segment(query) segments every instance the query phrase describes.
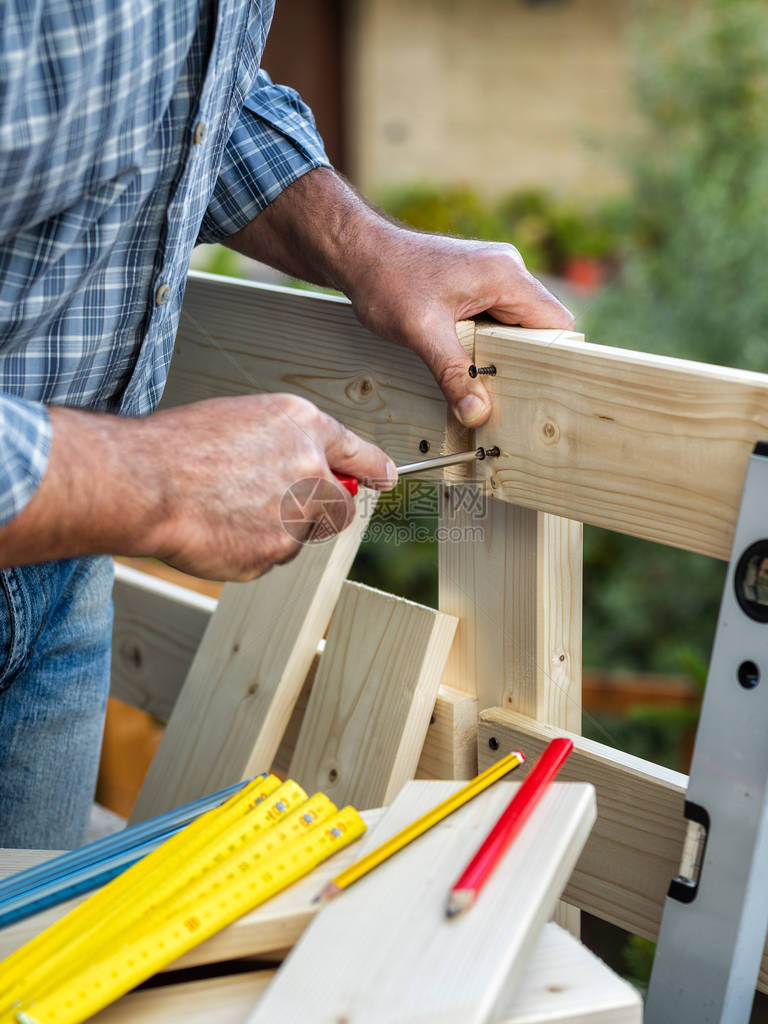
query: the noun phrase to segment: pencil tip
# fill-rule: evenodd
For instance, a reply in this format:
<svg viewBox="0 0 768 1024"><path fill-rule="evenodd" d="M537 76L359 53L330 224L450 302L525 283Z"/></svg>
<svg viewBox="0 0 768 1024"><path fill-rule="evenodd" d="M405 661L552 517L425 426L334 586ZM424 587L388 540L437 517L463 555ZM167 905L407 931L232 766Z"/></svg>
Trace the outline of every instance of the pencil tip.
<svg viewBox="0 0 768 1024"><path fill-rule="evenodd" d="M452 892L449 897L446 907L446 917L451 918L455 917L461 914L471 907L474 901L474 892L471 890L464 889Z"/></svg>
<svg viewBox="0 0 768 1024"><path fill-rule="evenodd" d="M314 904L322 902L326 902L334 898L340 894L341 890L338 884L332 881L331 881L312 899L312 903Z"/></svg>

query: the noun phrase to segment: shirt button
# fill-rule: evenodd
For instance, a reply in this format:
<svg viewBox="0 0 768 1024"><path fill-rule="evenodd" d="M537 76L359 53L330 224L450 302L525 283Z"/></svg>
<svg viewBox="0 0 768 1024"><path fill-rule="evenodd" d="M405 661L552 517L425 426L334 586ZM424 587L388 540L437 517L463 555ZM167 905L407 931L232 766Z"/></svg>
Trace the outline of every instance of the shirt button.
<svg viewBox="0 0 768 1024"><path fill-rule="evenodd" d="M166 283L162 283L157 289L155 295L155 302L157 306L163 306L168 300L170 298L171 292L170 286Z"/></svg>
<svg viewBox="0 0 768 1024"><path fill-rule="evenodd" d="M203 121L199 121L195 126L193 136L193 141L195 145L202 144L207 135L208 125Z"/></svg>

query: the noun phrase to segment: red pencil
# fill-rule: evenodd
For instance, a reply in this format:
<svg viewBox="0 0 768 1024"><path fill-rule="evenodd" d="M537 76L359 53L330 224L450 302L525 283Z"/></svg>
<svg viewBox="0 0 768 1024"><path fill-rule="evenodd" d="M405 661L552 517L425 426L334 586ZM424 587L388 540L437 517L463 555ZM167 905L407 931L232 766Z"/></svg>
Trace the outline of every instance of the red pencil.
<svg viewBox="0 0 768 1024"><path fill-rule="evenodd" d="M559 738L550 742L460 877L451 890L446 909L446 916L453 917L470 908L498 862L520 830L573 748L571 739Z"/></svg>

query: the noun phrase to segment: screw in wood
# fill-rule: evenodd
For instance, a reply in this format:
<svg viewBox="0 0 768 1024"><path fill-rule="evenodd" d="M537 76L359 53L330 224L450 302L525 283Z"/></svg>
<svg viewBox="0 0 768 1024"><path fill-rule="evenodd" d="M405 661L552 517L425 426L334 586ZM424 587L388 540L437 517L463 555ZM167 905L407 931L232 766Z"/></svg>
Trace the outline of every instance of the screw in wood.
<svg viewBox="0 0 768 1024"><path fill-rule="evenodd" d="M497 371L495 365L479 367L474 364L471 364L468 371L471 378L475 378L479 375L486 375L495 376Z"/></svg>
<svg viewBox="0 0 768 1024"><path fill-rule="evenodd" d="M488 741L489 748L492 750L498 750L499 746L498 740L494 737L490 737Z"/></svg>
<svg viewBox="0 0 768 1024"><path fill-rule="evenodd" d="M419 443L418 447L420 452L424 454L430 450L430 443L426 439L422 439Z"/></svg>

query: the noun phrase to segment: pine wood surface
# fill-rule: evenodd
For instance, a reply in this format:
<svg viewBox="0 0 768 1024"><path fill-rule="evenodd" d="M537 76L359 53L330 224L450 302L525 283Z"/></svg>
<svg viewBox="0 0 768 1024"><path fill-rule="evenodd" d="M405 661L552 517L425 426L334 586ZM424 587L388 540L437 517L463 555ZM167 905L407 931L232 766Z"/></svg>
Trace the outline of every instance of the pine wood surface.
<svg viewBox="0 0 768 1024"><path fill-rule="evenodd" d="M113 594L114 614L111 672L111 695L133 706L150 712L162 721L168 720L190 665L217 604L215 599L116 562Z"/></svg>
<svg viewBox="0 0 768 1024"><path fill-rule="evenodd" d="M169 716L194 658L199 641L217 604L216 600L196 594L187 587L170 584L155 576L153 565L138 569L118 563L116 567L115 616L111 696L147 711L164 722ZM449 687L440 686L438 692L416 774L425 778L470 778L476 773L477 751L476 737L477 703L475 698ZM321 640L306 677L272 764L272 770L287 775L320 657ZM341 590L353 585L345 581Z"/></svg>
<svg viewBox="0 0 768 1024"><path fill-rule="evenodd" d="M479 467L482 475L495 485L494 494L508 501L724 559L728 559L749 456L756 441L768 437L768 376L597 345L585 345L569 334L556 331L532 331L485 324L476 328L476 359L495 363L498 375L486 379L494 400L490 421L477 432L478 443L501 445L502 457Z"/></svg>
<svg viewBox="0 0 768 1024"><path fill-rule="evenodd" d="M426 737L417 769L416 777L426 779L472 779L477 773L477 730L478 708L477 698L448 686L441 684L428 728Z"/></svg>
<svg viewBox="0 0 768 1024"><path fill-rule="evenodd" d="M501 1024L640 1024L643 1015L639 994L571 936L554 924L546 924L526 964L520 981L500 1015ZM215 1018L216 1024L243 1024L275 976L275 970L264 970L164 986L127 995L93 1018L94 1024L171 1024L177 1020L186 1024L206 1024Z"/></svg>
<svg viewBox="0 0 768 1024"><path fill-rule="evenodd" d="M388 804L415 773L436 700L439 683L456 627L455 618L353 582L346 584L337 603L288 774L309 792L321 790L340 806L350 803L358 807L381 806Z"/></svg>
<svg viewBox="0 0 768 1024"><path fill-rule="evenodd" d="M436 454L445 442L445 400L426 365L409 349L384 342L358 324L347 299L286 288L237 281L193 271L189 273L170 373L161 405L165 408L211 397L269 392L289 392L303 396L365 438L379 445L400 465L421 459L419 441L426 440Z"/></svg>
<svg viewBox="0 0 768 1024"><path fill-rule="evenodd" d="M594 819L594 796L591 786L553 784L488 882L472 911L448 921L443 913L450 886L519 785L500 781L350 888L324 909L290 954L251 1017L248 1024L289 1020L365 1022L438 1020L466 1024L494 1019L505 1004L574 864ZM416 781L408 784L361 849L363 853L459 788L461 783Z"/></svg>
<svg viewBox="0 0 768 1024"><path fill-rule="evenodd" d="M462 539L439 544L439 608L457 616L460 622L446 672L446 682L460 689L477 690L479 707L505 706L580 731L581 711L581 524L491 500L484 518L474 520L474 512L461 508L449 521L462 531ZM480 538L472 530L482 530Z"/></svg>
<svg viewBox="0 0 768 1024"><path fill-rule="evenodd" d="M264 992L275 974L275 970L256 970L246 973L162 986L127 994L91 1018L92 1024L172 1024L177 1021L184 1024L242 1024Z"/></svg>
<svg viewBox="0 0 768 1024"><path fill-rule="evenodd" d="M375 504L370 494L357 496L357 513L350 527L330 541L306 545L293 562L273 568L268 574L247 584L228 584L208 625L134 809L131 821L141 821L243 778L269 769L294 707Z"/></svg>

